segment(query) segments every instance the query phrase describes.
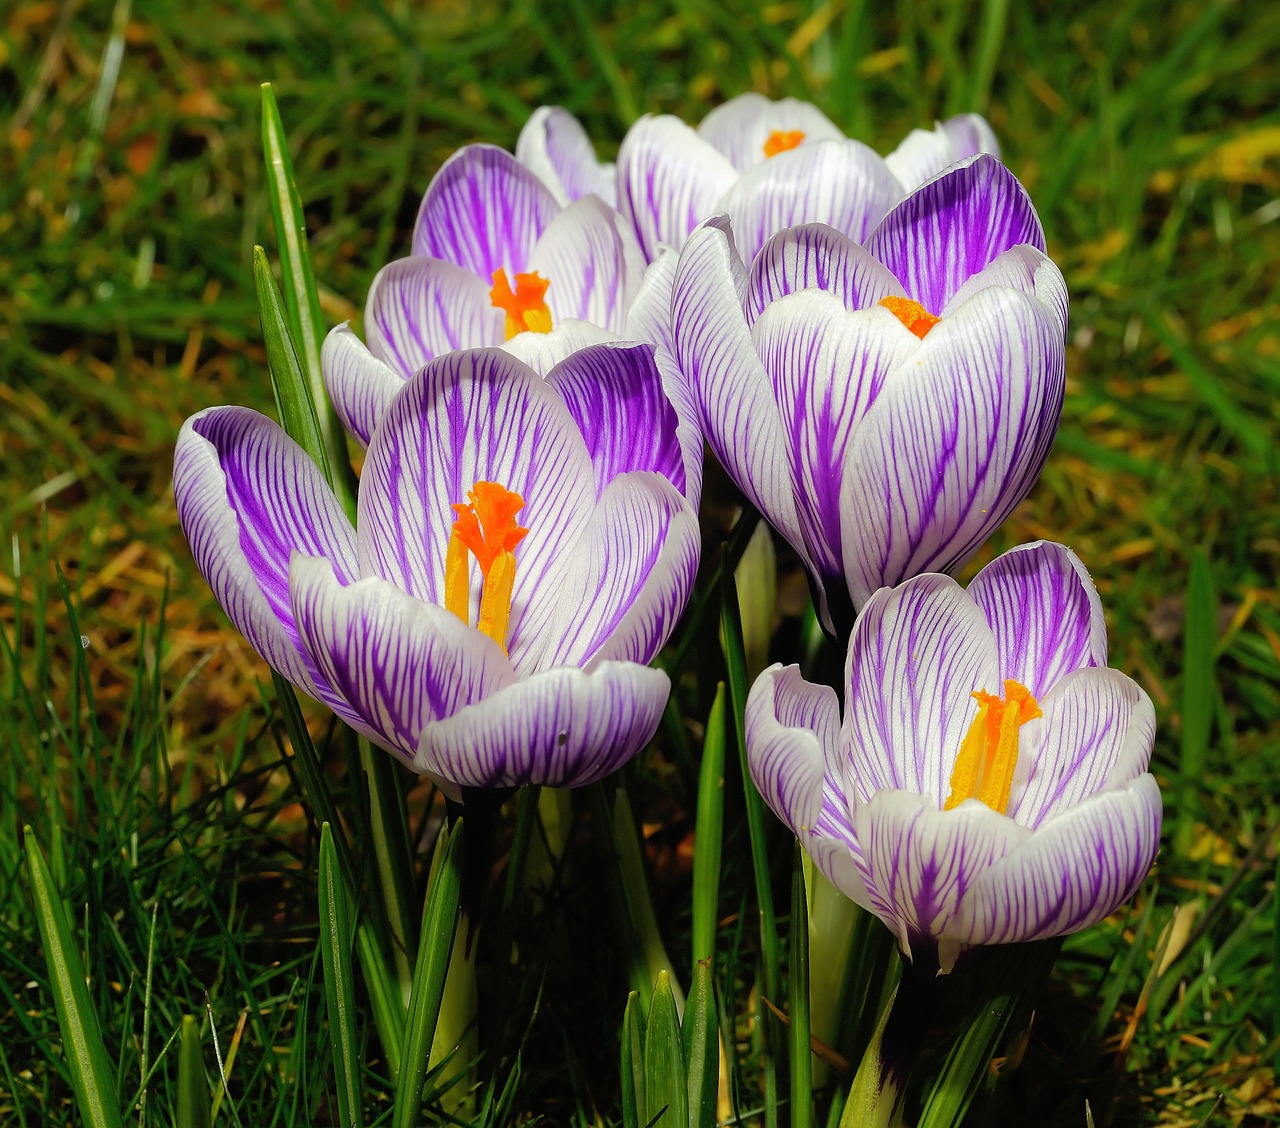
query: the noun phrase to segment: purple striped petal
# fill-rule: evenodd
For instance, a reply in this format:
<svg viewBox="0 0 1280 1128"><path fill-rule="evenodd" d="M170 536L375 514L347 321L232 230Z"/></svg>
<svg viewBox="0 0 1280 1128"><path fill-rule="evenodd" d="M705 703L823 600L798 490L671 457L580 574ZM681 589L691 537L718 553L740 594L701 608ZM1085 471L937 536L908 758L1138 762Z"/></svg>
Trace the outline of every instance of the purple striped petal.
<svg viewBox="0 0 1280 1128"><path fill-rule="evenodd" d="M897 276L908 295L939 315L957 290L1004 251L1026 243L1043 252L1045 247L1044 233L1028 194L1011 172L992 156L981 155L964 160L912 193L888 214L866 241L867 249Z"/></svg>
<svg viewBox="0 0 1280 1128"><path fill-rule="evenodd" d="M1055 314L1064 335L1067 327L1069 297L1065 281L1058 267L1041 252L1033 247L1025 245L1004 252L989 265L962 285L952 296L942 312L942 316L948 316L981 290L993 287L1006 287L1034 296Z"/></svg>
<svg viewBox="0 0 1280 1128"><path fill-rule="evenodd" d="M712 110L699 125L697 134L717 149L740 172L766 161L765 144L773 132L800 132L804 134L802 144L825 140L844 140L844 134L815 105L789 97L774 101L756 92L748 92L735 97Z"/></svg>
<svg viewBox="0 0 1280 1128"><path fill-rule="evenodd" d="M904 953L936 946L941 970L949 972L962 946L952 940L962 907L973 891L1000 862L1031 840L1031 832L975 800L943 813L930 797L891 790L878 792L869 802L856 804L852 813L855 833L863 848L864 876L871 907L897 936Z"/></svg>
<svg viewBox="0 0 1280 1128"><path fill-rule="evenodd" d="M415 763L418 770L450 782L455 787L582 786L604 777L635 756L654 735L666 704L670 683L666 673L627 662L605 662L588 672L566 666L534 675L424 728Z"/></svg>
<svg viewBox="0 0 1280 1128"><path fill-rule="evenodd" d="M618 340L617 334L588 322L568 319L562 321L548 333L522 332L499 346L507 353L529 367L540 376L545 377L561 362L581 349Z"/></svg>
<svg viewBox="0 0 1280 1128"><path fill-rule="evenodd" d="M680 249L690 231L715 210L715 205L736 182L738 175L732 164L676 117L645 115L628 130L620 148L617 165L619 211L632 225L648 260L654 260L665 245Z"/></svg>
<svg viewBox="0 0 1280 1128"><path fill-rule="evenodd" d="M321 364L326 391L344 427L365 447L394 396L404 384L404 376L376 358L345 322L328 332L322 347Z"/></svg>
<svg viewBox="0 0 1280 1128"><path fill-rule="evenodd" d="M875 594L859 616L851 636L846 667L847 691L842 746L859 799L865 801L883 789L899 789L928 796L934 808L940 808L950 793L950 779L956 756L978 708L970 695L976 690L999 691L997 655L993 636L977 606L956 582L945 576L923 575Z"/></svg>
<svg viewBox="0 0 1280 1128"><path fill-rule="evenodd" d="M589 322L615 332L620 331L645 269L645 258L631 231L612 208L597 197L588 197L569 205L550 223L529 258L529 268L549 281L545 299L555 323L567 317Z"/></svg>
<svg viewBox="0 0 1280 1128"><path fill-rule="evenodd" d="M619 474L635 470L651 470L664 476L682 493L685 489L684 459L677 434L678 416L664 394L662 378L655 363L653 349L645 344L601 344L580 350L561 362L545 379L560 394L584 438L595 469L597 492L601 492Z"/></svg>
<svg viewBox="0 0 1280 1128"><path fill-rule="evenodd" d="M363 472L359 499L358 544L363 575L378 575L424 601L444 604L444 563L455 516L451 504L464 502L477 481L493 481L519 494L525 502L516 519L530 531L515 550L517 565L508 643L512 664L521 671L524 650L545 648L546 639L528 638L521 623L545 618L539 603L557 603L567 566L565 548L577 543L594 509L595 493L591 464L582 437L559 396L528 368L498 349L455 352L431 362L405 385L373 437ZM472 562L472 617L478 614L481 574Z"/></svg>
<svg viewBox="0 0 1280 1128"><path fill-rule="evenodd" d="M1034 829L1100 791L1120 789L1148 770L1155 732L1155 712L1148 695L1131 679L1114 669L1082 669L1067 676L1039 701L1044 714L1033 730L1029 725L1022 744L1008 812L1015 820Z"/></svg>
<svg viewBox="0 0 1280 1128"><path fill-rule="evenodd" d="M516 148L516 157L536 174L548 187L562 206L593 193L612 206L617 201L613 165L599 163L586 131L573 115L561 107L543 106L535 110L520 133Z"/></svg>
<svg viewBox="0 0 1280 1128"><path fill-rule="evenodd" d="M366 301L365 326L370 352L407 378L434 357L457 349L484 347L499 344L503 339L504 313L491 303L488 285L471 272L449 262L423 257L410 257L389 263L376 274Z"/></svg>
<svg viewBox="0 0 1280 1128"><path fill-rule="evenodd" d="M752 324L770 303L792 293L806 289L820 289L835 295L849 311L869 308L885 297L901 293L901 283L860 245L830 226L814 223L800 225L778 232L768 240L752 264L747 289L747 315Z"/></svg>
<svg viewBox="0 0 1280 1128"><path fill-rule="evenodd" d="M912 365L889 383L857 431L850 455L844 530L845 570L855 607L875 589L923 572L950 572L967 560L1031 489L1052 444L1063 400L1064 342L1056 319L1039 301L1011 290L993 289L980 292L953 315L937 324L922 342Z"/></svg>
<svg viewBox="0 0 1280 1128"><path fill-rule="evenodd" d="M603 492L598 507L580 542L569 551L571 564L561 590L555 620L539 632L553 641L539 660L539 668L561 665L585 666L602 658L648 663L667 641L687 602L698 567L700 539L696 513L666 480L644 472L616 477Z"/></svg>
<svg viewBox="0 0 1280 1128"><path fill-rule="evenodd" d="M671 248L666 248L647 268L628 313L624 334L628 339L644 341L674 357L674 345L671 318L672 293L679 253Z"/></svg>
<svg viewBox="0 0 1280 1128"><path fill-rule="evenodd" d="M781 417L800 530L808 556L817 569L813 579L821 595L819 613L827 631L838 637L846 634L854 619L845 581L841 540L844 472L849 446L859 422L877 398L890 372L915 354L920 342L892 313L880 307L847 314L838 297L816 290L794 294L767 307L753 329L754 344L772 384Z"/></svg>
<svg viewBox="0 0 1280 1128"><path fill-rule="evenodd" d="M807 144L780 154L743 174L715 207L730 214L737 243L745 262L749 263L772 234L798 224L818 222L827 224L861 243L902 197L900 184L873 150L857 141L843 140Z"/></svg>
<svg viewBox="0 0 1280 1128"><path fill-rule="evenodd" d="M886 160L886 164L909 193L961 159L985 153L1000 157L999 144L989 124L979 114L960 114L936 125L933 130L913 129Z"/></svg>
<svg viewBox="0 0 1280 1128"><path fill-rule="evenodd" d="M951 931L969 945L1028 941L1078 931L1106 917L1134 893L1148 874L1159 848L1162 808L1159 789L1153 777L1146 773L1120 790L1103 792L1045 822L1034 834L978 878L968 893L963 912Z"/></svg>
<svg viewBox="0 0 1280 1128"><path fill-rule="evenodd" d="M1084 667L1107 665L1107 635L1101 604L1090 576L1077 555L1065 546L1044 541L1019 546L986 565L971 582L967 591L982 610L995 635L1000 656L1000 679L1013 679L1027 687L1036 698L1044 697L1064 676Z"/></svg>
<svg viewBox="0 0 1280 1128"><path fill-rule="evenodd" d="M491 145L465 145L446 161L429 185L419 211L413 235L413 254L450 261L488 282L495 271L502 268L510 274L525 271L534 246L560 209L552 193L534 173L504 150Z"/></svg>
<svg viewBox="0 0 1280 1128"><path fill-rule="evenodd" d="M198 567L229 618L261 656L283 676L348 719L351 711L338 699L301 644L288 593L289 560L294 553L327 557L341 578L349 582L357 573L354 531L316 464L272 421L252 410L238 407L210 408L186 420L176 443L173 483L177 512Z"/></svg>
<svg viewBox="0 0 1280 1128"><path fill-rule="evenodd" d="M344 586L326 560L294 556L290 587L293 610L304 645L329 684L348 702L380 744L412 765L421 733L429 722L448 716L516 681L515 674L500 647L441 607L415 599L383 579L369 578Z"/></svg>

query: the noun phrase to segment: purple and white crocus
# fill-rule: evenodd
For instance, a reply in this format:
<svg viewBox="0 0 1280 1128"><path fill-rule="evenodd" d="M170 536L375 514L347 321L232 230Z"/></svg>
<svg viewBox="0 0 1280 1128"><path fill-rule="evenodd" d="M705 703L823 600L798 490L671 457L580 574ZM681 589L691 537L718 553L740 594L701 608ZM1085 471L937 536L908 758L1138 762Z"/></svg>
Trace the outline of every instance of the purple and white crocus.
<svg viewBox="0 0 1280 1128"><path fill-rule="evenodd" d="M745 710L750 771L763 796L837 888L883 920L912 959L948 972L968 948L1062 936L1102 920L1137 890L1157 855L1162 817L1160 790L1148 769L1156 723L1150 698L1131 678L1107 666L1106 633L1097 593L1080 560L1063 546L1042 541L1012 550L985 567L965 589L947 576L929 574L874 594L849 638L843 721L835 690L804 681L796 666L773 665L755 682Z"/></svg>
<svg viewBox="0 0 1280 1128"><path fill-rule="evenodd" d="M691 590L700 552L696 515L683 496L684 474L673 409L635 369L633 350L604 347L575 354L546 379L498 349L457 352L429 363L402 386L372 436L360 483L357 525L353 528L318 468L275 423L243 407L211 408L185 422L175 452L174 487L179 517L198 565L230 619L276 671L456 798L467 789L535 784L578 786L600 778L636 754L656 730L668 696L668 677L646 665L670 635Z"/></svg>
<svg viewBox="0 0 1280 1128"><path fill-rule="evenodd" d="M864 247L824 225L802 225L773 236L747 271L724 216L701 225L685 244L675 277L672 308L673 348L710 447L747 497L798 551L809 573L821 622L829 633L842 637L872 592L923 572L951 572L968 560L1030 490L1053 444L1063 397L1067 293L1061 273L1045 255L1043 230L1025 190L996 158L981 155L956 164L900 202L871 233Z"/></svg>

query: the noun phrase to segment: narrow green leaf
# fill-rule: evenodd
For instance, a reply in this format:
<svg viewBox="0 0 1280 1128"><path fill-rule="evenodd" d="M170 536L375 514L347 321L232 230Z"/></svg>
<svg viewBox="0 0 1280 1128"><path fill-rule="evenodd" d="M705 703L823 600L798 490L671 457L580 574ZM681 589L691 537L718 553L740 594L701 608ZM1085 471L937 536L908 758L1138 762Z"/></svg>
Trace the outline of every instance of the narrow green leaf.
<svg viewBox="0 0 1280 1128"><path fill-rule="evenodd" d="M699 778L692 883L692 952L695 975L699 963L714 958L717 921L723 833L725 739L725 686L720 682L707 720Z"/></svg>
<svg viewBox="0 0 1280 1128"><path fill-rule="evenodd" d="M98 1017L90 997L80 953L46 863L30 825L24 828L24 843L38 925L65 1055L80 1116L93 1128L118 1128L123 1124L113 1081L113 1066L103 1043Z"/></svg>
<svg viewBox="0 0 1280 1128"><path fill-rule="evenodd" d="M1176 841L1179 851L1185 853L1192 848L1196 822L1204 813L1198 797L1206 769L1216 693L1214 653L1217 629L1217 597L1208 558L1202 549L1193 552L1185 604L1180 766L1182 800L1179 805Z"/></svg>
<svg viewBox="0 0 1280 1128"><path fill-rule="evenodd" d="M646 1026L644 1052L644 1078L648 1123L658 1128L681 1128L688 1123L688 1082L685 1067L679 1017L668 974L663 970L656 978Z"/></svg>
<svg viewBox="0 0 1280 1128"><path fill-rule="evenodd" d="M1009 0L983 0L977 47L973 64L970 68L971 82L967 105L964 109L985 113L989 102L991 86L1005 33L1009 9Z"/></svg>
<svg viewBox="0 0 1280 1128"><path fill-rule="evenodd" d="M352 941L351 906L340 874L331 826L327 821L322 825L319 861L319 906L321 955L323 964L325 994L340 1120L344 1128L359 1128L362 1123L362 1096L356 1023L356 997L351 953Z"/></svg>
<svg viewBox="0 0 1280 1128"><path fill-rule="evenodd" d="M648 1122L644 1067L645 1023L639 994L632 990L628 995L622 1025L620 1071L624 1128L645 1128Z"/></svg>
<svg viewBox="0 0 1280 1128"><path fill-rule="evenodd" d="M809 998L809 945L807 899L802 849L796 842L792 888L789 969L791 1117L791 1128L812 1128L812 1066L810 1044Z"/></svg>
<svg viewBox="0 0 1280 1128"><path fill-rule="evenodd" d="M463 823L460 819L452 829L442 830L437 846L438 856L423 912L421 934L410 999L404 1051L399 1070L393 1117L394 1128L415 1128L421 1121L422 1093L456 931L462 880L464 839Z"/></svg>
<svg viewBox="0 0 1280 1128"><path fill-rule="evenodd" d="M840 1128L894 1128L901 1123L902 1093L897 1079L886 1076L881 1050L883 1037L893 1003L891 998L880 1017L861 1060L847 1096L839 1123Z"/></svg>
<svg viewBox="0 0 1280 1128"><path fill-rule="evenodd" d="M715 1128L716 1122L719 1073L718 1024L711 961L703 959L695 967L682 1029L683 1049L687 1072L689 1128Z"/></svg>
<svg viewBox="0 0 1280 1128"><path fill-rule="evenodd" d="M212 1097L203 1059L199 1020L191 1015L183 1015L180 1028L177 1096L176 1105L176 1128L210 1128Z"/></svg>

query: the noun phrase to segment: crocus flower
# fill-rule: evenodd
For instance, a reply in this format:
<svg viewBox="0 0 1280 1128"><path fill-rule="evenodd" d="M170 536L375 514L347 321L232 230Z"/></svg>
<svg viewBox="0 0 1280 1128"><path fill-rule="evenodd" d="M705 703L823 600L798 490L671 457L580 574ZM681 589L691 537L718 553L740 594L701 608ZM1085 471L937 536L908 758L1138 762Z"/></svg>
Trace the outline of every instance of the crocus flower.
<svg viewBox="0 0 1280 1128"><path fill-rule="evenodd" d="M641 117L624 137L617 162L617 207L632 223L648 258L655 258L664 244L679 249L696 224L719 212L730 214L743 256L748 263L771 233L806 222L826 222L859 243L905 193L961 157L998 150L989 125L975 114L951 119L931 133L917 130L885 161L862 143L849 139L815 106L789 97L777 101L749 92L716 107L695 130L671 115Z"/></svg>
<svg viewBox="0 0 1280 1128"><path fill-rule="evenodd" d="M794 666L768 668L751 689L746 710L749 769L768 804L799 838L821 871L850 898L883 919L910 957L947 972L966 948L1059 936L1087 927L1113 912L1141 884L1158 850L1162 813L1159 789L1148 769L1156 719L1148 696L1131 678L1107 666L1105 625L1095 588L1076 555L1061 545L1041 542L1012 550L986 566L965 589L946 576L930 573L874 594L849 638L843 722L834 690L806 682Z"/></svg>
<svg viewBox="0 0 1280 1128"><path fill-rule="evenodd" d="M561 107L543 106L534 111L519 135L515 156L539 177L563 206L592 193L611 205L616 202L614 164L599 162L586 131L573 115Z"/></svg>
<svg viewBox="0 0 1280 1128"><path fill-rule="evenodd" d="M315 465L273 422L245 408L211 408L186 421L175 453L174 488L179 516L199 567L234 624L275 670L455 797L468 788L540 784L576 786L598 779L634 755L654 733L668 696L668 677L645 666L672 631L691 589L700 549L696 516L681 493L683 470L672 408L635 374L630 350L605 348L578 354L545 379L499 349L457 352L429 363L398 392L371 440L360 483L357 526L353 528Z"/></svg>
<svg viewBox="0 0 1280 1128"><path fill-rule="evenodd" d="M673 347L711 449L745 494L795 548L807 566L823 626L833 635L847 632L854 612L877 589L922 572L950 572L965 562L1029 491L1051 447L1062 404L1067 294L1061 274L1044 253L1044 235L1031 202L1012 174L991 156L962 161L905 199L874 229L864 247L823 225L805 225L774 235L747 272L723 217L703 224L690 238L680 258L673 290Z"/></svg>

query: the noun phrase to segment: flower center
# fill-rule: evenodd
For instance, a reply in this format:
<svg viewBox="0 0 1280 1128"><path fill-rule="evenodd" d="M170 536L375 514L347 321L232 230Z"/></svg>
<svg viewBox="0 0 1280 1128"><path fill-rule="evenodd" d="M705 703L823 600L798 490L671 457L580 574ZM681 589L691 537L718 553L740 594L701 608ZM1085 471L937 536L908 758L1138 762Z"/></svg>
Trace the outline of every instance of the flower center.
<svg viewBox="0 0 1280 1128"><path fill-rule="evenodd" d="M474 556L481 570L483 585L477 628L498 643L505 651L516 565L514 550L529 530L516 524L515 515L524 505L522 497L496 483L481 481L469 492L467 502L452 505L456 518L448 545L445 566L445 607L469 624L470 594L469 556Z"/></svg>
<svg viewBox="0 0 1280 1128"><path fill-rule="evenodd" d="M780 153L794 149L799 146L805 137L805 132L797 130L786 131L776 130L770 133L763 146L765 158L772 158Z"/></svg>
<svg viewBox="0 0 1280 1128"><path fill-rule="evenodd" d="M920 303L909 298L898 296L889 296L880 300L878 304L886 308L892 313L916 336L923 339L927 334L941 319L930 312Z"/></svg>
<svg viewBox="0 0 1280 1128"><path fill-rule="evenodd" d="M505 333L507 341L524 331L550 333L552 328L551 313L543 298L550 282L536 273L515 273L515 290L513 291L504 269L500 268L492 273L493 286L490 295L492 305L506 312Z"/></svg>
<svg viewBox="0 0 1280 1128"><path fill-rule="evenodd" d="M1019 750L1019 730L1026 722L1043 716L1038 702L1026 687L1013 680L1005 680L1003 698L980 691L971 694L979 703L978 713L962 743L951 778L951 791L942 809L951 810L967 799L974 797L1001 814L1006 814Z"/></svg>

